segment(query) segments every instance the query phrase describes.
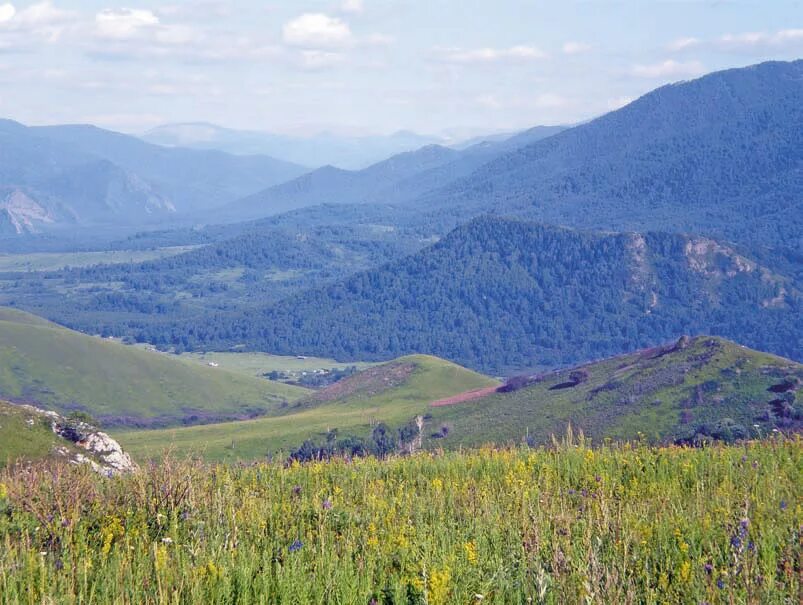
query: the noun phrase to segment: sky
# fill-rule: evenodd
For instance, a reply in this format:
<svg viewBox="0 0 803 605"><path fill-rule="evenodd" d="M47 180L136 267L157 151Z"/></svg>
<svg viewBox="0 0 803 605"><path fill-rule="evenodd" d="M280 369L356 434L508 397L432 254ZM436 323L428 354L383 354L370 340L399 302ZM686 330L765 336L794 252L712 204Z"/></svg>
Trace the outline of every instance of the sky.
<svg viewBox="0 0 803 605"><path fill-rule="evenodd" d="M33 2L0 0L0 116L30 124L89 123L136 134L165 123L204 121L239 129L305 134L324 131L346 134L382 134L403 130L455 136L514 130L542 124L571 124L605 113L663 84L693 78L711 71L774 59L787 60L803 57L803 0L394 0L172 1L62 0Z"/></svg>

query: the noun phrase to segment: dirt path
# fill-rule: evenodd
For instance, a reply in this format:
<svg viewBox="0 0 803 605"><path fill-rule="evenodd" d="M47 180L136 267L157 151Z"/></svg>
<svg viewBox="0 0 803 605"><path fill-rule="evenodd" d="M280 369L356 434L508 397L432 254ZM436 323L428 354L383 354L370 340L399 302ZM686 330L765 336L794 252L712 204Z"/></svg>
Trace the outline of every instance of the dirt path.
<svg viewBox="0 0 803 605"><path fill-rule="evenodd" d="M499 386L490 386L484 388L468 391L449 397L437 400L429 404L433 407L440 407L458 404L477 399L494 393Z"/></svg>

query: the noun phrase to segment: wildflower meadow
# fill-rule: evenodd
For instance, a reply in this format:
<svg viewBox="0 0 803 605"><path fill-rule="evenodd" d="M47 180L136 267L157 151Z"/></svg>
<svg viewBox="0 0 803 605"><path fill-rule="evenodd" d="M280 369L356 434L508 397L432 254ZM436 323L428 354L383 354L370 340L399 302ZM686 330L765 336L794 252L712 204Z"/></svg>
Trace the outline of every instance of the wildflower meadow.
<svg viewBox="0 0 803 605"><path fill-rule="evenodd" d="M12 467L0 473L0 604L58 604L337 603L344 604L595 603L788 604L801 602L803 439L779 436L735 446L718 445L702 448L656 447L641 443L592 447L581 437L539 449L483 449L450 453L422 453L407 457L342 459L302 464L274 462L211 466L195 461L162 460L128 476L104 478L85 468L44 463Z"/></svg>

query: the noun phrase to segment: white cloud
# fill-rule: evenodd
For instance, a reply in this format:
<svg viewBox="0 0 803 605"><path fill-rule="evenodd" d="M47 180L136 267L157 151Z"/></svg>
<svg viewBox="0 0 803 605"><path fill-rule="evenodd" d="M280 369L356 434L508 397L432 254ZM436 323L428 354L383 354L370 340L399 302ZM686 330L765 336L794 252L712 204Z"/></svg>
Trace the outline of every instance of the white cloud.
<svg viewBox="0 0 803 605"><path fill-rule="evenodd" d="M9 21L13 18L16 13L15 7L11 3L7 3L0 6L0 24L5 23Z"/></svg>
<svg viewBox="0 0 803 605"><path fill-rule="evenodd" d="M33 4L18 12L12 4L6 3L0 6L0 26L9 36L4 43L4 47L19 49L35 45L37 38L53 43L59 40L75 19L75 13L57 8L49 0Z"/></svg>
<svg viewBox="0 0 803 605"><path fill-rule="evenodd" d="M499 100L497 96L490 94L485 94L487 95L482 95L476 98L476 102L480 105L484 107L496 110L504 108L504 104Z"/></svg>
<svg viewBox="0 0 803 605"><path fill-rule="evenodd" d="M395 38L384 34L375 33L367 36L363 41L364 44L368 46L389 46L395 42Z"/></svg>
<svg viewBox="0 0 803 605"><path fill-rule="evenodd" d="M51 2L46 1L34 4L23 10L18 13L15 20L21 25L33 27L47 25L61 24L72 19L74 15L72 12L56 8Z"/></svg>
<svg viewBox="0 0 803 605"><path fill-rule="evenodd" d="M667 46L667 49L674 52L685 50L696 47L700 45L700 41L696 38L692 37L687 37L683 38L680 38L673 41Z"/></svg>
<svg viewBox="0 0 803 605"><path fill-rule="evenodd" d="M361 13L364 9L363 0L345 0L341 6L341 11L348 13Z"/></svg>
<svg viewBox="0 0 803 605"><path fill-rule="evenodd" d="M158 17L150 10L122 8L118 9L106 9L96 14L95 19L96 31L100 37L119 40L127 40L141 36L143 32L158 26L160 22Z"/></svg>
<svg viewBox="0 0 803 605"><path fill-rule="evenodd" d="M446 62L467 64L478 63L491 63L509 61L528 61L542 59L548 56L538 48L531 46L519 45L504 49L489 48L467 49L456 48L438 49L438 55L441 60Z"/></svg>
<svg viewBox="0 0 803 605"><path fill-rule="evenodd" d="M731 50L750 49L758 47L785 47L790 46L803 45L803 29L784 29L774 33L756 32L751 32L736 34L726 34L720 37L717 41L717 45L722 48Z"/></svg>
<svg viewBox="0 0 803 605"><path fill-rule="evenodd" d="M563 53L568 55L572 55L581 54L587 52L591 50L591 46L587 44L581 42L573 41L569 41L564 44L562 48Z"/></svg>
<svg viewBox="0 0 803 605"><path fill-rule="evenodd" d="M548 109L564 108L572 104L570 100L558 94L552 93L544 93L537 96L534 101L535 108Z"/></svg>
<svg viewBox="0 0 803 605"><path fill-rule="evenodd" d="M607 108L612 111L619 109L631 103L635 100L633 97L627 96L622 96L610 99L609 99L607 103Z"/></svg>
<svg viewBox="0 0 803 605"><path fill-rule="evenodd" d="M339 18L331 17L321 13L306 13L285 24L283 28L283 38L287 45L309 48L335 48L347 46L352 43L352 34L348 24Z"/></svg>
<svg viewBox="0 0 803 605"><path fill-rule="evenodd" d="M631 72L634 76L645 78L663 78L697 76L705 73L705 68L700 61L679 62L671 59L659 63L647 65L638 65L634 66Z"/></svg>
<svg viewBox="0 0 803 605"><path fill-rule="evenodd" d="M304 69L314 71L326 69L336 66L344 61L344 57L341 53L318 50L304 50L299 54L300 60L300 66Z"/></svg>
<svg viewBox="0 0 803 605"><path fill-rule="evenodd" d="M494 110L524 109L527 110L549 110L564 109L575 105L574 101L557 93L548 92L533 96L513 96L502 99L494 94L489 94L481 95L475 98L475 102L479 105L486 108Z"/></svg>

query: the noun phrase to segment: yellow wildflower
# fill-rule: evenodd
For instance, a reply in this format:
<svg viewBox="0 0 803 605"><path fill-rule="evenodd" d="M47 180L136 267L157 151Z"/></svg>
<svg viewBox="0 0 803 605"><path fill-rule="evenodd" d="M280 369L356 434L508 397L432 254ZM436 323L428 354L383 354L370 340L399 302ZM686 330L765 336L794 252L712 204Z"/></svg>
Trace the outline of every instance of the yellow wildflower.
<svg viewBox="0 0 803 605"><path fill-rule="evenodd" d="M451 578L451 573L449 567L445 567L441 570L433 571L430 578L427 602L433 605L440 605L447 602Z"/></svg>
<svg viewBox="0 0 803 605"><path fill-rule="evenodd" d="M478 559L478 555L476 543L473 541L469 541L463 544L466 555L468 562L472 565L476 565Z"/></svg>
<svg viewBox="0 0 803 605"><path fill-rule="evenodd" d="M688 582L691 574L691 563L687 560L681 564L679 572L679 576L682 582Z"/></svg>

